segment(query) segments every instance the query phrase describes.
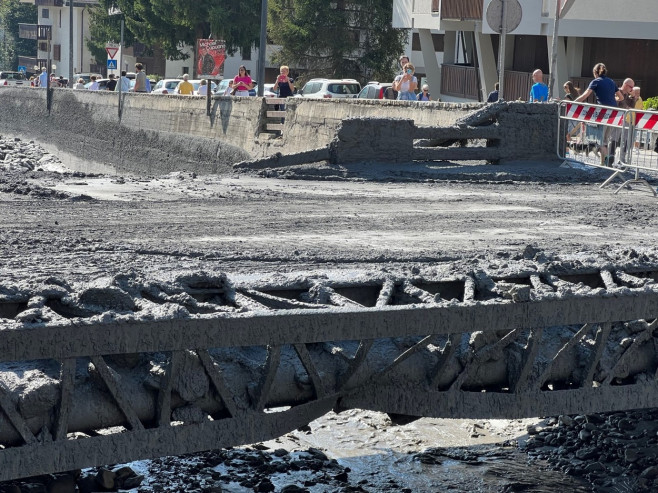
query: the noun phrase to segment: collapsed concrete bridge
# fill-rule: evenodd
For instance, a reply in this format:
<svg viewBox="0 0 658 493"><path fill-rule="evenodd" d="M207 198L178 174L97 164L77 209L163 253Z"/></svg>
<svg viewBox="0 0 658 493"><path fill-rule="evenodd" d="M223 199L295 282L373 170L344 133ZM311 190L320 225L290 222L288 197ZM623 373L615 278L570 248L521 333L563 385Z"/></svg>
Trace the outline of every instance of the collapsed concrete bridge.
<svg viewBox="0 0 658 493"><path fill-rule="evenodd" d="M611 411L658 406L656 330L658 313L658 265L644 268L617 266L602 270L544 269L539 265L499 279L477 270L446 279L376 275L351 280L300 276L257 283L204 273L185 276L171 283L142 279L133 273L116 277L101 285L74 287L50 279L29 288L2 286L0 296L0 481L110 463L252 443L280 436L332 410L360 408L410 416L504 418Z"/></svg>
<svg viewBox="0 0 658 493"><path fill-rule="evenodd" d="M104 164L119 172L145 175L185 170L200 173L233 174L235 165L242 163L242 168L274 167L326 160L347 165L357 163L388 163L407 164L415 161L461 161L556 160L558 106L554 104L541 105L516 102L502 102L492 105L469 103L427 103L379 100L318 100L303 98L288 98L286 105L285 125L280 139L262 131L267 113L266 99L250 97L213 97L209 109L205 98L178 96L161 97L145 94L124 94L122 117L117 116L117 95L104 91L51 90L49 108L45 90L30 88L8 88L0 93L0 113L21 117L0 120L0 132L16 133L49 144L84 161Z"/></svg>

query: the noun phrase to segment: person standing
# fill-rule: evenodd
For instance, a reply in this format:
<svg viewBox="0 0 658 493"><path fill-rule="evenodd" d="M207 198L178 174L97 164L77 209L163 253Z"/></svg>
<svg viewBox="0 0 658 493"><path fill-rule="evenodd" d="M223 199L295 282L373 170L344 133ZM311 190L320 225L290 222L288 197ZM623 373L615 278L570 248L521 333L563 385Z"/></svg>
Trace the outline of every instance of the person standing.
<svg viewBox="0 0 658 493"><path fill-rule="evenodd" d="M177 86L175 92L176 94L187 95L194 95L194 88L193 84L189 82L189 75L184 73L183 79Z"/></svg>
<svg viewBox="0 0 658 493"><path fill-rule="evenodd" d="M626 78L622 83L621 87L617 88L617 93L615 97L617 101L617 106L625 109L634 108L635 102L633 95L633 88L635 84L634 80L630 78Z"/></svg>
<svg viewBox="0 0 658 493"><path fill-rule="evenodd" d="M238 74L229 85L232 90L231 95L240 96L249 96L249 92L253 87L253 82L251 78L248 74L245 66L241 65L239 68Z"/></svg>
<svg viewBox="0 0 658 493"><path fill-rule="evenodd" d="M99 89L99 84L95 75L93 75L90 77L91 83L88 88L88 90L93 91L98 91Z"/></svg>
<svg viewBox="0 0 658 493"><path fill-rule="evenodd" d="M136 63L135 66L136 73L135 78L135 83L133 91L137 93L147 93L146 84L146 75L143 71L143 65L140 63Z"/></svg>
<svg viewBox="0 0 658 493"><path fill-rule="evenodd" d="M565 100L574 101L579 97L580 93L580 92L575 86L572 81L568 81L564 84L563 88L565 92L565 96L564 98Z"/></svg>
<svg viewBox="0 0 658 493"><path fill-rule="evenodd" d="M403 75L404 73L404 65L410 62L409 56L405 55L401 55L398 61L400 70L399 75Z"/></svg>
<svg viewBox="0 0 658 493"><path fill-rule="evenodd" d="M487 98L487 103L490 103L497 102L499 98L499 82L494 83L494 90L490 92Z"/></svg>
<svg viewBox="0 0 658 493"><path fill-rule="evenodd" d="M84 85L84 79L80 78L79 78L75 84L74 83L73 89L79 90L83 90L85 88Z"/></svg>
<svg viewBox="0 0 658 493"><path fill-rule="evenodd" d="M578 102L584 102L593 92L596 96L597 103L602 106L617 107L617 98L623 98L613 80L607 77L607 69L604 63L597 63L593 68L593 72L594 80L591 81L588 87L575 101ZM608 145L612 135L612 127L605 126L601 140L600 154L601 158L601 165L610 166L610 162Z"/></svg>
<svg viewBox="0 0 658 493"><path fill-rule="evenodd" d="M114 74L109 74L108 76L109 80L107 84L107 90L110 91L114 91L116 87L117 83L117 81L115 78Z"/></svg>
<svg viewBox="0 0 658 493"><path fill-rule="evenodd" d="M403 66L404 74L396 76L392 84L393 90L398 92L397 99L398 100L416 101L415 91L417 88L417 78L413 75L415 71L415 67L409 61Z"/></svg>
<svg viewBox="0 0 658 493"><path fill-rule="evenodd" d="M529 98L530 102L548 102L548 88L543 82L543 73L540 69L536 69L533 73L532 76L534 84L531 88Z"/></svg>
<svg viewBox="0 0 658 493"><path fill-rule="evenodd" d="M285 65L280 66L280 73L273 87L273 92L277 92L279 98L287 98L293 96L294 90L293 79L289 77L289 67ZM285 111L285 104L280 104L277 109L280 111ZM282 121L283 124L283 118Z"/></svg>
<svg viewBox="0 0 658 493"><path fill-rule="evenodd" d="M208 92L208 84L206 79L201 79L200 84L196 94L199 96L207 96Z"/></svg>
<svg viewBox="0 0 658 493"><path fill-rule="evenodd" d="M43 87L44 88L48 87L48 75L47 71L45 67L41 68L41 73L38 78L39 83L39 87Z"/></svg>
<svg viewBox="0 0 658 493"><path fill-rule="evenodd" d="M431 96L429 92L429 88L428 84L424 84L422 87L422 91L418 94L417 99L419 101L431 101Z"/></svg>
<svg viewBox="0 0 658 493"><path fill-rule="evenodd" d="M635 108L635 98L633 94L633 88L635 84L634 80L630 78L626 78L622 83L621 87L617 88L618 93L615 98L617 102L618 107L626 110ZM626 137L630 138L632 136L626 135L621 135L625 133L617 131L615 139L610 141L610 154L614 155L616 149L618 146L620 150L620 154L619 158L621 162L625 162L626 158L626 152L629 147L629 142L627 142ZM626 115L625 121L630 123L631 119L631 115Z"/></svg>
<svg viewBox="0 0 658 493"><path fill-rule="evenodd" d="M129 80L126 74L126 71L122 71L120 79L115 88L115 92L119 92L119 87L123 93L130 91L130 78Z"/></svg>

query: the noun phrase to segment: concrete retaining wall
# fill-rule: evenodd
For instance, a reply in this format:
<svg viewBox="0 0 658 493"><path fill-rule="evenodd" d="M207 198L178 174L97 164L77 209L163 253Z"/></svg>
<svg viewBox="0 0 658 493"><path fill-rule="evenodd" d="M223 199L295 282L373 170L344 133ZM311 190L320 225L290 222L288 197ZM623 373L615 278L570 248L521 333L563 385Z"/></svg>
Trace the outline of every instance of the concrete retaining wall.
<svg viewBox="0 0 658 493"><path fill-rule="evenodd" d="M274 139L268 134L261 133L266 107L262 98L216 98L211 101L211 115L207 117L206 98L125 94L122 118L118 116L118 95L114 93L79 91L64 89L53 89L51 111L47 111L46 90L30 88L1 88L0 93L0 131L29 137L52 144L83 159L111 165L120 171L147 174L165 173L177 170L186 170L204 173L228 173L237 162L271 156L277 153L292 154L328 146L336 136L337 130L346 118L389 118L409 120L420 126L449 126L484 106L480 104L412 103L394 101L289 99L286 108L287 114L282 138ZM556 126L557 118L548 118L549 113L555 113L554 105L521 105L526 119L506 115L505 123L524 146L509 151L520 159L544 155L544 147L535 145L536 137L554 135L551 125ZM370 130L364 129L363 139L369 139ZM524 154L524 149L533 148L532 156Z"/></svg>

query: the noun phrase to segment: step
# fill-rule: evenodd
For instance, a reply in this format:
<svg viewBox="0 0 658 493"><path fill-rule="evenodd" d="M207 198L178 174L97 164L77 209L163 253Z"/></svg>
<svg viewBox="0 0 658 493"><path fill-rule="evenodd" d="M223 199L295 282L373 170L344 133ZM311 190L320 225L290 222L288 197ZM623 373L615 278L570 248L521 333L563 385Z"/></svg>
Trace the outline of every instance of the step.
<svg viewBox="0 0 658 493"><path fill-rule="evenodd" d="M285 104L286 102L286 98L265 98L265 100L266 104L270 105L281 104Z"/></svg>
<svg viewBox="0 0 658 493"><path fill-rule="evenodd" d="M284 125L280 123L268 123L265 125L265 129L268 131L282 131L284 127Z"/></svg>
<svg viewBox="0 0 658 493"><path fill-rule="evenodd" d="M267 111L265 115L269 118L285 118L286 114L286 111Z"/></svg>

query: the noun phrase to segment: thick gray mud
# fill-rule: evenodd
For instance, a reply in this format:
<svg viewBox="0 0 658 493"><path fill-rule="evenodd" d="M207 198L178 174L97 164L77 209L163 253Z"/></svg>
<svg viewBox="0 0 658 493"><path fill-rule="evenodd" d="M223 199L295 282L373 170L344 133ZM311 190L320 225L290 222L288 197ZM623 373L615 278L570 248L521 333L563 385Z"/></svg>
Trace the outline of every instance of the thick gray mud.
<svg viewBox="0 0 658 493"><path fill-rule="evenodd" d="M609 172L560 168L558 163L513 163L506 165L427 163L381 167L366 165L347 168L320 164L265 171L258 175L198 176L183 170L164 176L139 177L92 173L65 168L61 159L35 144L6 137L0 140L0 286L24 286L50 278L62 283L90 283L128 273L167 280L191 272L226 273L238 280L295 272L298 276L357 275L375 271L440 276L481 268L503 273L510 263L524 261L602 268L608 264L654 262L658 257L655 242L658 219L655 197L640 187L613 193L614 188L599 189ZM642 458L625 451L636 448L621 439L636 440L636 427L619 428L620 417L548 422L455 422L425 419L394 427L385 415L351 411L318 419L307 428L246 450L220 451L179 459L162 459L131 464L144 477L137 491L373 491L461 491L651 491L656 475L644 462L655 446L655 429ZM613 444L621 453L601 455L577 453L593 435L600 450ZM304 466L296 453L320 448L327 457L314 466ZM284 456L300 469L273 467ZM647 417L627 414L635 423Z"/></svg>

